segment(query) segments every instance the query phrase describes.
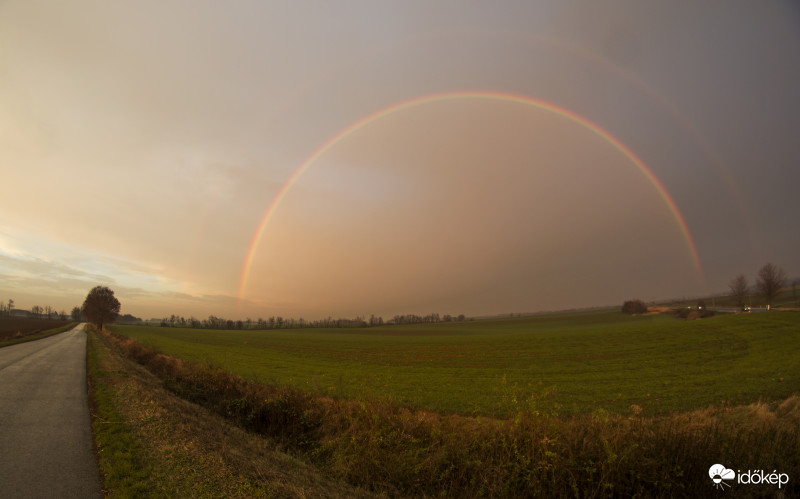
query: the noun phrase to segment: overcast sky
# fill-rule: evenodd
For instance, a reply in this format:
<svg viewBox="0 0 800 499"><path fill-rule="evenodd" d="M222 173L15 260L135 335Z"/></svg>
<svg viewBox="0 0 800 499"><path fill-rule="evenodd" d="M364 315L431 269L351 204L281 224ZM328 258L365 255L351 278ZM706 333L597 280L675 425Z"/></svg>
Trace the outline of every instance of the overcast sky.
<svg viewBox="0 0 800 499"><path fill-rule="evenodd" d="M18 309L49 305L69 311L98 283L113 288L126 313L142 316L305 317L443 313L475 315L616 304L631 298L653 300L722 291L739 272L753 281L759 267L770 260L800 278L800 9L794 2L411 2L11 1L0 3L0 300L14 299Z"/></svg>

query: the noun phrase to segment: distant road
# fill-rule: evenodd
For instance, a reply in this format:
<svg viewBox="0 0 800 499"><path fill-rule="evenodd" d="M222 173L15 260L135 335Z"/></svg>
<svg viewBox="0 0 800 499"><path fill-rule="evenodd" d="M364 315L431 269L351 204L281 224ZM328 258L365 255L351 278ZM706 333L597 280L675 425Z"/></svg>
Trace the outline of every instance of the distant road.
<svg viewBox="0 0 800 499"><path fill-rule="evenodd" d="M26 498L101 497L99 476L94 454L88 404L86 373L86 336L82 324L72 330L43 339L0 348L0 497Z"/></svg>
<svg viewBox="0 0 800 499"><path fill-rule="evenodd" d="M745 313L750 312L754 313L759 312L765 312L769 311L765 308L754 307L746 311L742 311L736 307L706 307L707 310L716 311L739 312ZM775 308L771 309L774 311L789 310L793 309L781 308Z"/></svg>

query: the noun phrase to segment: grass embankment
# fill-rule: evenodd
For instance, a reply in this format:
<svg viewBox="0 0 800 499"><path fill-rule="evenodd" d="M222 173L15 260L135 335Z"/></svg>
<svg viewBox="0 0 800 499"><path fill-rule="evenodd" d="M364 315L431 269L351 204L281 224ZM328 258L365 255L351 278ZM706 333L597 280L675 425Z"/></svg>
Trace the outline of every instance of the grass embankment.
<svg viewBox="0 0 800 499"><path fill-rule="evenodd" d="M614 413L629 413L632 405L640 406L646 415L664 414L726 403L750 403L762 397L778 399L800 391L800 365L795 354L800 350L800 313L763 313L720 316L687 322L667 315L632 317L616 312L591 312L477 321L358 329L333 329L216 331L115 325L114 330L163 352L193 362L211 364L256 382L289 387L334 398L390 397L401 404L443 412L508 418L508 391L514 389L521 397L549 395L539 403L557 406L562 414L587 414L602 408Z"/></svg>
<svg viewBox="0 0 800 499"><path fill-rule="evenodd" d="M800 397L793 396L781 402L710 408L647 418L635 405L625 414L610 414L603 410L569 417L560 416L536 397L509 390L506 397L510 419L474 417L410 409L385 400L369 398L358 400L334 399L290 388L280 388L247 381L224 370L188 362L158 353L154 348L112 333L105 338L128 356L154 372L170 390L247 429L265 435L303 461L314 464L329 475L376 492L397 496L505 497L554 496L694 496L712 494L713 486L707 471L712 464L721 463L741 469L780 470L794 478L782 491L790 495L800 493L796 478L800 474ZM774 493L774 486L738 486L727 495ZM213 435L219 431L208 425Z"/></svg>
<svg viewBox="0 0 800 499"><path fill-rule="evenodd" d="M366 493L324 477L317 470L293 457L278 451L274 442L244 431L205 409L178 397L164 388L162 381L141 366L120 355L118 348L103 335L98 335L92 328L88 336L88 369L92 407L92 422L107 497L367 497Z"/></svg>
<svg viewBox="0 0 800 499"><path fill-rule="evenodd" d="M0 340L0 348L12 345L41 339L70 330L78 324L77 322L71 322L64 324L63 322L59 322L59 326L42 331L41 332L38 326L34 332L29 331L25 333L19 330L18 334L8 335L12 337L6 339Z"/></svg>

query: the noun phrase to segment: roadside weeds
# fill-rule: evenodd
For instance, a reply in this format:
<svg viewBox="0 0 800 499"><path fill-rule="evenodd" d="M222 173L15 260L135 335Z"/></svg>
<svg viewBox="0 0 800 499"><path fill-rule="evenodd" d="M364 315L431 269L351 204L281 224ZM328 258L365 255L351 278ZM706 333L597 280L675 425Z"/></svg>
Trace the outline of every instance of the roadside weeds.
<svg viewBox="0 0 800 499"><path fill-rule="evenodd" d="M122 357L114 346L91 329L88 333L90 394L92 402L92 418L101 472L105 479L105 495L114 497L373 497L368 493L344 484L321 473L314 467L288 454L277 451L274 441L236 427L217 415L166 390L161 381L142 366Z"/></svg>

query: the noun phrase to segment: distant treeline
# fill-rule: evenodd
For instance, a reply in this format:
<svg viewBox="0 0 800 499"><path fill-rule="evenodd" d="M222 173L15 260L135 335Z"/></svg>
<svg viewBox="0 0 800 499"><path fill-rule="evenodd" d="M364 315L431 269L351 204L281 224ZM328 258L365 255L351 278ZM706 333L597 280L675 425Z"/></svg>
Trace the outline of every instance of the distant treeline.
<svg viewBox="0 0 800 499"><path fill-rule="evenodd" d="M24 310L15 308L15 303L13 299L6 301L0 301L0 318L23 318L40 320L81 321L87 321L79 306L74 306L69 314L65 310L59 311L49 305L45 306L33 305L30 310ZM141 323L142 319L129 314L118 316L116 322L126 324Z"/></svg>
<svg viewBox="0 0 800 499"><path fill-rule="evenodd" d="M206 319L202 320L192 317L187 318L175 315L161 319L160 327L183 327L197 329L280 329L303 328L351 328L372 327L391 324L408 324L431 323L465 321L466 317L462 314L453 317L449 314L441 315L437 313L422 316L414 314L398 315L387 321L382 318L371 315L369 319L359 316L353 319L343 318L336 319L329 317L325 319L309 321L302 318L297 319L274 316L267 319L260 318L256 320L248 319L235 321L211 315Z"/></svg>
<svg viewBox="0 0 800 499"><path fill-rule="evenodd" d="M29 310L24 310L15 308L15 303L13 299L0 301L0 317L8 317L38 319L57 320L65 321L71 318L75 321L74 310L72 315L68 315L66 311L58 311L54 308L48 305L44 306L35 305Z"/></svg>

